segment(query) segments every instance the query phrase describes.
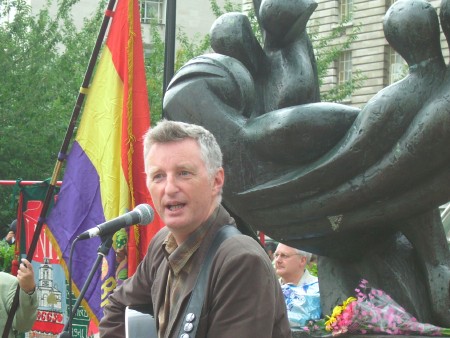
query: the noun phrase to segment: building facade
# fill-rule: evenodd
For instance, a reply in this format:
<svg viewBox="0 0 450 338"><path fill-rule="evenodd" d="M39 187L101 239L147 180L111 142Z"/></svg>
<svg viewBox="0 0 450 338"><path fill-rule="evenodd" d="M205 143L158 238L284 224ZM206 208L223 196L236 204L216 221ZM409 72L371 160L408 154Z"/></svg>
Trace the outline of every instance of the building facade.
<svg viewBox="0 0 450 338"><path fill-rule="evenodd" d="M385 38L383 28L383 20L386 13L395 0L318 0L318 6L310 21L310 26L318 25L320 34L326 34L346 16L352 17L347 29L349 33L355 24L360 26L358 37L351 45L349 49L342 53L340 58L334 62L328 70L327 76L320 91L326 91L338 83L351 77L352 72L359 70L365 78L362 87L354 92L344 103L357 107L361 107L381 89L399 80L407 74L406 64L399 54L391 47ZM448 49L444 34L441 32L441 44L444 56L448 58ZM440 1L432 0L431 5L439 12Z"/></svg>
<svg viewBox="0 0 450 338"><path fill-rule="evenodd" d="M321 87L321 93L326 92L339 83L352 77L352 73L358 71L365 78L362 87L358 89L342 103L357 107L361 107L380 90L408 74L406 64L399 54L395 52L384 37L383 26L383 20L386 13L395 0L316 0L318 5L309 22L308 29L317 31L319 36L327 35L333 28L337 27L344 18L351 18L345 26L349 35L355 26L359 26L359 31L357 39L353 41L350 47L342 53L340 57L331 64ZM447 61L449 53L445 36L441 32L441 44L444 56ZM439 12L440 0L430 0L431 5ZM252 5L252 0L244 0L245 9ZM340 44L341 40L337 39L332 43Z"/></svg>
<svg viewBox="0 0 450 338"><path fill-rule="evenodd" d="M216 18L211 8L210 0L188 0L190 1L176 0L176 23L177 31L181 29L189 38L200 38L205 36L209 31ZM141 16L143 40L146 47L149 47L150 37L150 27L149 22L152 15L157 17L161 34L164 34L166 25L166 10L167 0L140 0L141 6ZM216 0L218 5L222 8L226 0ZM242 0L233 0L230 2L237 4L242 4Z"/></svg>
<svg viewBox="0 0 450 338"><path fill-rule="evenodd" d="M176 3L176 24L177 30L182 30L189 38L202 37L208 33L213 23L216 18L211 8L210 0L178 0ZM167 0L140 0L141 10L141 17L143 41L147 48L150 46L150 26L149 22L151 17L155 17L158 22L158 26L162 35L164 35L166 24L166 10ZM80 0L73 6L73 18L75 23L78 28L82 27L84 19L91 16L99 5L99 1L87 0ZM47 4L47 0L28 0L33 12L36 13ZM56 14L56 2L54 0L50 9L50 13ZM222 8L226 1L224 0L216 0L218 5ZM242 4L242 0L230 0L235 4Z"/></svg>
<svg viewBox="0 0 450 338"><path fill-rule="evenodd" d="M345 18L352 18L346 25L348 35L357 26L359 30L358 37L342 55L329 66L320 91L325 93L338 84L351 78L353 73L358 71L364 79L362 87L353 92L351 96L346 98L342 103L357 107L361 107L381 89L405 76L407 72L407 67L400 55L394 51L385 38L383 30L383 19L388 9L396 0L316 0L318 5L309 22L308 29L317 31L319 37L326 35ZM195 0L183 1L177 0L176 5L176 29L183 31L189 38L202 37L207 34L216 18L211 8L210 0ZM166 10L167 0L140 0L142 29L144 44L146 49L151 48L151 35L149 21L152 16L157 17L160 34L164 36L166 24ZM99 3L91 0L80 0L74 7L73 16L76 24L81 27L84 19L94 12ZM32 9L36 12L46 4L47 0L28 0ZM244 11L248 11L253 5L253 0L231 0L232 3L242 5ZM441 32L441 43L444 56L447 61L449 53L445 36ZM429 0L430 4L439 12L440 0ZM218 5L222 7L227 0L217 0ZM333 43L340 44L340 39L336 39ZM52 9L56 12L56 4Z"/></svg>

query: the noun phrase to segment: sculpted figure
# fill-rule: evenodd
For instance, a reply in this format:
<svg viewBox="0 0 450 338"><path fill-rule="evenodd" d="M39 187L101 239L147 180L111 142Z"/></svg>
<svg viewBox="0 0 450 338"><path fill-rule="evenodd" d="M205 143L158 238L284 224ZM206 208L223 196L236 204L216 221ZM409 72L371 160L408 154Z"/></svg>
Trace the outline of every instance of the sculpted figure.
<svg viewBox="0 0 450 338"><path fill-rule="evenodd" d="M385 37L391 45L408 63L409 73L404 79L380 91L361 110L338 104L320 102L315 57L305 29L308 20L317 5L311 0L255 0L254 5L265 43L261 48L252 32L248 19L240 13L230 13L218 18L211 30L211 44L215 52L192 59L173 77L164 100L164 110L167 118L203 125L215 135L224 152L225 169L228 179L224 187L223 201L227 208L241 221L288 245L323 256L319 262L323 311L327 314L339 299L348 297L362 276L392 295L420 320L450 327L450 254L436 207L450 200L450 152L444 151L450 140L449 73L441 52L439 20L435 10L426 0L399 0L389 9L384 20ZM445 0L441 4L441 25L447 38L450 31L450 7ZM429 291L418 296L413 292L425 289Z"/></svg>

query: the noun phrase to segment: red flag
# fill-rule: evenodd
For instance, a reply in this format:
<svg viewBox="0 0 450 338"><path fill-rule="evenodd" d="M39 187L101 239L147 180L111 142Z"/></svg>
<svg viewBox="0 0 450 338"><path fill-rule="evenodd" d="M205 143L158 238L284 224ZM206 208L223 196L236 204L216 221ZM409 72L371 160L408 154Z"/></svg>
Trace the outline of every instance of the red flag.
<svg viewBox="0 0 450 338"><path fill-rule="evenodd" d="M128 184L132 198L132 208L141 203L148 203L153 206L151 199L145 184L145 176L143 154L143 136L150 126L150 115L144 65L144 58L139 11L139 4L137 0L122 1L117 4L116 13L107 43L112 55L113 61L120 77L124 83L122 125L122 165L124 173L127 178ZM144 254L151 239L162 226L161 220L156 214L151 226L145 227L134 226L129 234L128 247L128 276L133 275ZM125 27L129 34L122 34Z"/></svg>
<svg viewBox="0 0 450 338"><path fill-rule="evenodd" d="M67 160L67 165L58 199L47 221L49 236L64 264L69 261L70 245L79 234L105 221L118 217L142 203L152 204L145 182L143 155L143 136L150 126L150 114L145 75L138 0L118 0L112 19L106 43L96 69L74 142ZM102 308L107 300L107 296L114 288L116 284L114 277L120 277L115 269L118 262L114 254L110 252L103 262L101 271L96 272L95 278L90 284L82 303L96 323L102 316ZM133 274L153 234L161 228L161 221L156 215L154 221L147 227L135 226L129 229L128 260L121 261L118 268L125 268L128 262L128 275ZM78 243L73 255L73 273L74 291L77 296L93 263L99 242L92 239ZM118 233L114 242L121 246L122 254L124 248L122 238Z"/></svg>

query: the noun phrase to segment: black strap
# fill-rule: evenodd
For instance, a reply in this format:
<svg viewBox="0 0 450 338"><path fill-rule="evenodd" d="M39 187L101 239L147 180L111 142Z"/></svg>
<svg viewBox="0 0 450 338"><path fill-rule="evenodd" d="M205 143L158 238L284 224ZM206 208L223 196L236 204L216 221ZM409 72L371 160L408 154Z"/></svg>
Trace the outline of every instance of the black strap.
<svg viewBox="0 0 450 338"><path fill-rule="evenodd" d="M210 267L216 252L219 247L224 240L240 233L240 231L231 225L226 225L217 232L213 241L205 257L198 276L192 293L181 324L178 337L181 338L195 338L203 305L205 293L207 289L208 274L210 270Z"/></svg>

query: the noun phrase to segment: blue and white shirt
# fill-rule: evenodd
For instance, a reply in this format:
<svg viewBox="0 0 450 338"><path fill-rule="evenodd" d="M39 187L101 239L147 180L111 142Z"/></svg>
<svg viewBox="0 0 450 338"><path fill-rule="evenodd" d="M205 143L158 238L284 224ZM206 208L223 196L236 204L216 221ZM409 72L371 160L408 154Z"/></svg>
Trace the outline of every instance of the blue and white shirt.
<svg viewBox="0 0 450 338"><path fill-rule="evenodd" d="M318 278L310 274L306 268L304 273L298 284L288 283L283 284L281 278L280 281L286 303L289 321L292 329L301 329L306 325L307 321L312 319L315 320L321 317L320 295Z"/></svg>

